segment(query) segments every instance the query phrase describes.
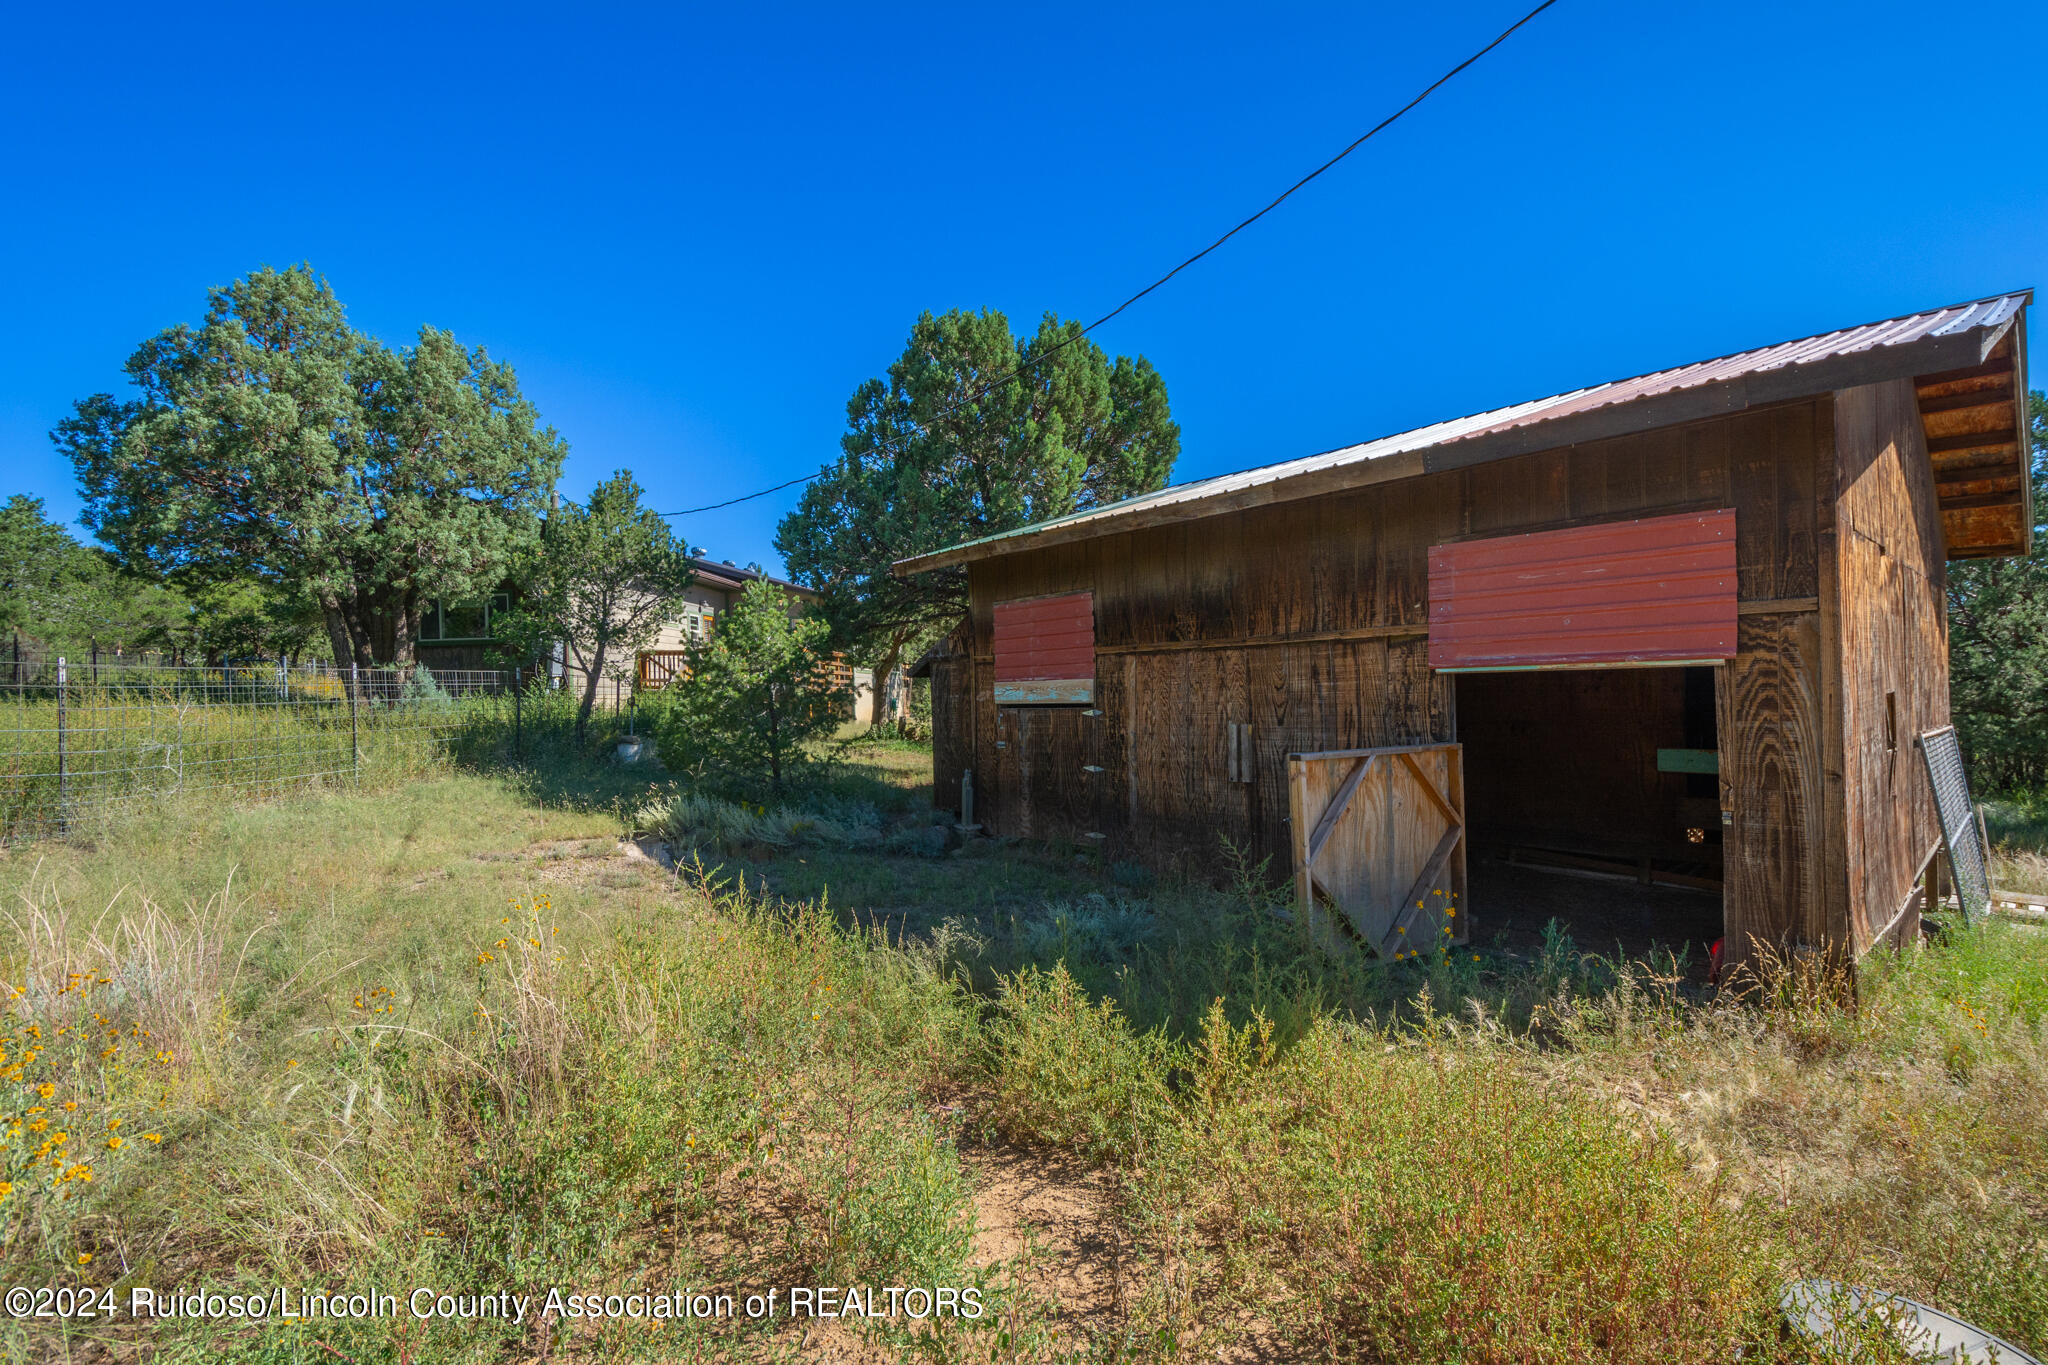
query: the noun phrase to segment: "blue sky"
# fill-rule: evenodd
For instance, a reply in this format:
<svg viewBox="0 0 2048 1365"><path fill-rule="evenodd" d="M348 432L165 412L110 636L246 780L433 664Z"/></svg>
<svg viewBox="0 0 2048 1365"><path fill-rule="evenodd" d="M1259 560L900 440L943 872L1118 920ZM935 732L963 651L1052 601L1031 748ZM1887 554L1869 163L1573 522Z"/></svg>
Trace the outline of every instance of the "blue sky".
<svg viewBox="0 0 2048 1365"><path fill-rule="evenodd" d="M1090 320L1249 212L1513 21L1528 3L1447 5L690 8L382 8L24 7L1 54L0 493L32 492L67 519L79 509L72 477L46 436L76 397L120 387L122 360L147 335L203 312L205 290L263 264L314 263L363 327L395 342L430 322L515 363L526 391L572 444L565 493L629 466L664 510L727 498L810 470L834 455L850 390L892 360L919 310L995 306L1023 328L1047 310ZM1957 15L1909 3L1561 3L1270 217L1096 334L1108 351L1148 355L1166 377L1185 443L1176 482L1286 458L1537 395L2048 279L2048 110L2037 81L2048 5L1988 0ZM771 540L796 490L677 524L718 557L777 564Z"/></svg>

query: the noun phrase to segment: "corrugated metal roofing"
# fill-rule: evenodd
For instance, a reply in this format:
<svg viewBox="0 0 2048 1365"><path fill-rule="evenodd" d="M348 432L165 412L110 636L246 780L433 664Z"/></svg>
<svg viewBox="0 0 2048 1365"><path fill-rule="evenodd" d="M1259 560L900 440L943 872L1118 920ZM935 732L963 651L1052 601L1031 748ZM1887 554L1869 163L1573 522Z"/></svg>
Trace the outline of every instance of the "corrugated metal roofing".
<svg viewBox="0 0 2048 1365"><path fill-rule="evenodd" d="M1448 421L1319 454L1174 487L958 545L940 553L903 561L897 568L912 571L967 557L963 552L1053 530L1109 523L1138 511L1204 502L1265 484L1443 447L1612 407L1757 376L1765 376L1974 332L1990 334L2003 330L2031 300L2031 291L2021 291L1817 335L1540 399Z"/></svg>
<svg viewBox="0 0 2048 1365"><path fill-rule="evenodd" d="M1429 555L1429 664L1438 670L1515 669L1712 661L1734 658L1737 635L1737 575L1734 509L1722 509L1435 545Z"/></svg>

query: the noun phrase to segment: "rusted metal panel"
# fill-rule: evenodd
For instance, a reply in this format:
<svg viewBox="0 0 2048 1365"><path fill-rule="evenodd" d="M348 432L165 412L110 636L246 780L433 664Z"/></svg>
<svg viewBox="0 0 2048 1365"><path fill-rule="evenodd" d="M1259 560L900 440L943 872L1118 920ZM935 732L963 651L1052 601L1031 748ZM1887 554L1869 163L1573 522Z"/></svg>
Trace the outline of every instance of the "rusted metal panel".
<svg viewBox="0 0 2048 1365"><path fill-rule="evenodd" d="M1731 508L1433 546L1429 563L1430 665L1441 671L1453 671L1721 662L1735 657L1737 634L1735 514Z"/></svg>
<svg viewBox="0 0 2048 1365"><path fill-rule="evenodd" d="M993 616L994 675L995 699L999 704L1086 704L1093 701L1095 665L1093 599L1092 591L996 603Z"/></svg>

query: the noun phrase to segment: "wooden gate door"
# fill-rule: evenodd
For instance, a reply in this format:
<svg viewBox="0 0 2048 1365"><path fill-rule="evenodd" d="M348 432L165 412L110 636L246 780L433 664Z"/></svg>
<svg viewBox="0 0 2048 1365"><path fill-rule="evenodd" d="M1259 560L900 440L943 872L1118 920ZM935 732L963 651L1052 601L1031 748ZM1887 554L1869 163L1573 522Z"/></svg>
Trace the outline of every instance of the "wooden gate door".
<svg viewBox="0 0 2048 1365"><path fill-rule="evenodd" d="M1441 945L1468 941L1464 804L1461 745L1443 744L1293 754L1288 757L1290 821L1298 905L1315 923L1323 903L1333 906L1364 943L1388 958L1431 952Z"/></svg>

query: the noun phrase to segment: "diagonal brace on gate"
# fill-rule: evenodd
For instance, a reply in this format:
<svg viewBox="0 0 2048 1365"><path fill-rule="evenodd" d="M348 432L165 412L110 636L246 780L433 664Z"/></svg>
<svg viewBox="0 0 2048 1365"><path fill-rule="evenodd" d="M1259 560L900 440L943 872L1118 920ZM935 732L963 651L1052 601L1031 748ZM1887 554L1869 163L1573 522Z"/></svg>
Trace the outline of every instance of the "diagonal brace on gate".
<svg viewBox="0 0 2048 1365"><path fill-rule="evenodd" d="M1297 885L1304 912L1313 913L1317 900L1328 900L1367 945L1395 957L1405 942L1421 949L1422 937L1409 938L1419 923L1437 923L1437 912L1452 911L1463 891L1464 876L1461 753L1455 743L1289 755L1291 797L1298 831L1312 819L1315 825L1296 846ZM1449 875L1451 903L1432 908L1428 896ZM1398 797L1409 781L1420 790L1421 806L1403 805ZM1372 777L1380 779L1371 789L1379 795L1368 805L1358 796ZM1338 844L1343 855L1333 864L1332 841L1341 829L1349 832ZM1321 811L1314 810L1317 792L1329 793ZM1340 762L1343 776L1330 785L1331 769ZM1432 766L1443 772L1447 787L1431 775ZM1468 925L1461 921L1454 926L1460 942Z"/></svg>

